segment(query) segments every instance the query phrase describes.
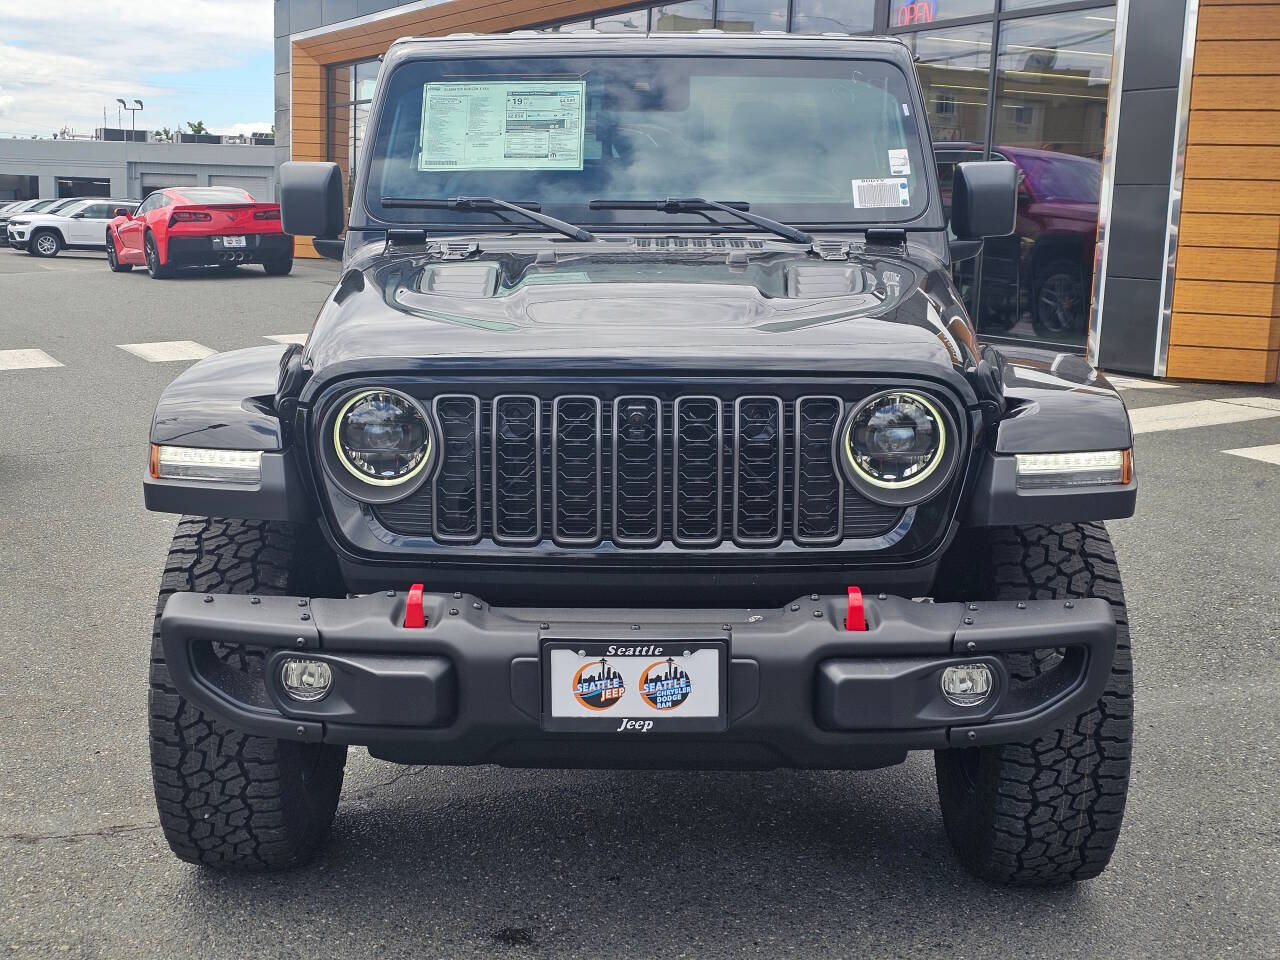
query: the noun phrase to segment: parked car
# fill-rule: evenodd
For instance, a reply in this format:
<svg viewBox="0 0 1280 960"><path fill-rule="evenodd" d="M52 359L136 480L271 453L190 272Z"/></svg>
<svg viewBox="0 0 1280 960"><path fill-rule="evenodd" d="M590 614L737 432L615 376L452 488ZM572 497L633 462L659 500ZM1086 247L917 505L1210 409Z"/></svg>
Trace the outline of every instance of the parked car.
<svg viewBox="0 0 1280 960"><path fill-rule="evenodd" d="M17 215L30 212L40 212L55 204L62 203L60 199L39 198L15 202L0 212L0 230L4 230L7 226L8 220Z"/></svg>
<svg viewBox="0 0 1280 960"><path fill-rule="evenodd" d="M287 275L293 267L293 238L283 234L278 203L257 203L247 191L232 187L184 187L161 189L149 195L134 211L123 211L106 226L106 247L111 271L126 272L137 266L145 266L153 279L169 278L178 267L217 266L230 271L244 263L260 263L268 275Z"/></svg>
<svg viewBox="0 0 1280 960"><path fill-rule="evenodd" d="M547 35L402 40L392 45L379 72L347 223L343 174L335 163L284 163L281 175L283 225L344 265L305 345L251 347L197 361L164 391L154 415L143 483L147 508L182 515L163 571L150 654L150 754L160 825L178 857L219 869L286 869L316 854L336 812L349 745L396 763L566 767L870 769L904 762L910 750L933 750L943 823L960 863L979 876L1007 883L1051 886L1097 876L1116 846L1127 791L1132 738L1132 667L1121 577L1103 519L1132 516L1136 497L1130 424L1121 396L1078 355L980 344L950 276L952 248L912 55L900 41L835 36ZM1014 229L1017 168L994 160L956 165L950 225L959 251Z"/></svg>
<svg viewBox="0 0 1280 960"><path fill-rule="evenodd" d="M13 217L6 226L9 247L25 250L32 255L47 258L56 256L63 249L104 250L104 230L120 208L132 209L137 204L130 201L94 198L73 200L54 206L42 213L24 213Z"/></svg>
<svg viewBox="0 0 1280 960"><path fill-rule="evenodd" d="M987 333L1000 333L1013 328L1026 313L1036 336L1046 340L1079 342L1085 334L1091 291L1097 228L1101 167L1097 160L1056 151L1017 146L994 146L991 158L1012 161L1019 171L1017 226L1012 236L988 240L983 249L980 328ZM938 143L934 147L947 199L948 171L958 162L982 158L981 145L970 143Z"/></svg>

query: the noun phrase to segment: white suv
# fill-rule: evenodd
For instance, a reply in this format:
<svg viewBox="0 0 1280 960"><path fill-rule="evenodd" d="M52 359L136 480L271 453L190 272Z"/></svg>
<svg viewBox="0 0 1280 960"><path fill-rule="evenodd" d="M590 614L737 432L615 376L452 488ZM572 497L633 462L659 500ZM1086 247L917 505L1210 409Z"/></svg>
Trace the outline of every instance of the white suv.
<svg viewBox="0 0 1280 960"><path fill-rule="evenodd" d="M132 210L137 205L133 201L92 198L79 200L50 212L34 214L20 214L10 219L7 225L7 241L10 246L40 257L55 257L63 248L78 249L104 250L107 225L121 206Z"/></svg>

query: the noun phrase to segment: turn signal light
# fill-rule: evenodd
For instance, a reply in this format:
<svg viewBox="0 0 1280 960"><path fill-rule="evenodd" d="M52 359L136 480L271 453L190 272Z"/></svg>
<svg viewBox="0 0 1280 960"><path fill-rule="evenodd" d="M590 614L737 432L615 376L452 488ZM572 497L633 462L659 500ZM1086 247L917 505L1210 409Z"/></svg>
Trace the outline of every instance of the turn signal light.
<svg viewBox="0 0 1280 960"><path fill-rule="evenodd" d="M210 222L212 218L210 213L201 211L178 211L173 213L170 219L170 223L191 222Z"/></svg>
<svg viewBox="0 0 1280 960"><path fill-rule="evenodd" d="M1132 449L1065 453L1016 454L1017 486L1022 489L1119 484L1126 485L1133 481Z"/></svg>
<svg viewBox="0 0 1280 960"><path fill-rule="evenodd" d="M254 220L272 220L277 221L281 219L280 212L278 209L271 209L269 210L259 210L254 213Z"/></svg>
<svg viewBox="0 0 1280 960"><path fill-rule="evenodd" d="M223 450L152 444L150 458L150 475L155 479L194 480L242 483L258 483L261 479L261 451Z"/></svg>

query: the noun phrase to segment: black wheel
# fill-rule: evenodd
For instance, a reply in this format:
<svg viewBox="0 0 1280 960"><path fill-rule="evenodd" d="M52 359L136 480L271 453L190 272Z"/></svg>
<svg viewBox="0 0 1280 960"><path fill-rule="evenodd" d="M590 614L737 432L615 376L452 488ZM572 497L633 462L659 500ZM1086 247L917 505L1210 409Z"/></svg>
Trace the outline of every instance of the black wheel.
<svg viewBox="0 0 1280 960"><path fill-rule="evenodd" d="M282 258L277 260L264 262L263 267L266 274L270 276L279 276L288 275L291 271L293 264L293 259L291 256Z"/></svg>
<svg viewBox="0 0 1280 960"><path fill-rule="evenodd" d="M109 267L112 272L129 272L133 269L132 265L126 264L120 262L115 238L109 229L106 234L105 244L107 256L107 260Z"/></svg>
<svg viewBox="0 0 1280 960"><path fill-rule="evenodd" d="M159 618L169 594L177 591L277 595L289 593L320 595L331 591L336 577L327 560L329 554L315 527L282 523L186 517L180 522L171 546L160 589L152 641L149 702L151 768L160 823L172 851L184 861L230 870L255 871L288 869L308 861L322 846L334 816L342 784L346 754L345 746L297 743L246 735L233 730L183 699L171 684L159 635ZM228 668L245 674L244 683L261 683L264 655L254 648L218 644L211 650Z"/></svg>
<svg viewBox="0 0 1280 960"><path fill-rule="evenodd" d="M1061 260L1050 263L1046 268L1036 271L1041 278L1036 286L1033 316L1033 326L1037 336L1046 339L1061 339L1081 336L1085 330L1088 299L1080 267L1071 261Z"/></svg>
<svg viewBox="0 0 1280 960"><path fill-rule="evenodd" d="M172 275L172 266L161 263L154 237L149 231L145 236L144 243L144 254L149 275L152 279L166 279Z"/></svg>
<svg viewBox="0 0 1280 960"><path fill-rule="evenodd" d="M27 249L28 253L34 256L45 258L56 257L62 248L62 241L60 235L54 230L41 230L31 235L28 240Z"/></svg>
<svg viewBox="0 0 1280 960"><path fill-rule="evenodd" d="M1102 523L1000 528L976 532L969 542L957 544L952 553L968 561L970 598L1003 600L1099 597L1110 601L1117 620L1117 649L1108 686L1097 703L1062 727L1031 742L935 752L936 777L946 832L964 867L985 880L1024 886L1052 886L1096 877L1107 866L1117 842L1127 796L1132 744L1132 666L1126 607L1114 551ZM1012 682L1030 682L1058 666L1061 653L1047 648L1009 663Z"/></svg>

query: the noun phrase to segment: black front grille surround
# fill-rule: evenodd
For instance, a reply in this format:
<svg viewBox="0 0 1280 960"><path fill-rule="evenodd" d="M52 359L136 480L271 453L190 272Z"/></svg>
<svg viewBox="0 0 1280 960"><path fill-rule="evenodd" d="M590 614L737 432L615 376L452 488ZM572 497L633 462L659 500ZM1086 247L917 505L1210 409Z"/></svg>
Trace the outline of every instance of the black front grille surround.
<svg viewBox="0 0 1280 960"><path fill-rule="evenodd" d="M917 509L882 505L867 498L849 483L831 452L848 413L877 388L873 383L823 394L790 383L776 390L728 392L718 383L713 392L654 390L629 393L606 381L564 385L514 384L514 392L435 392L426 383L411 391L433 415L440 449L432 478L414 493L394 503L363 507L375 534L389 544L473 545L482 550L593 550L706 552L730 549L806 548L885 549L907 534ZM951 406L956 401L933 390L934 399ZM929 535L922 529L908 538L912 544ZM928 510L931 525L942 504Z"/></svg>

